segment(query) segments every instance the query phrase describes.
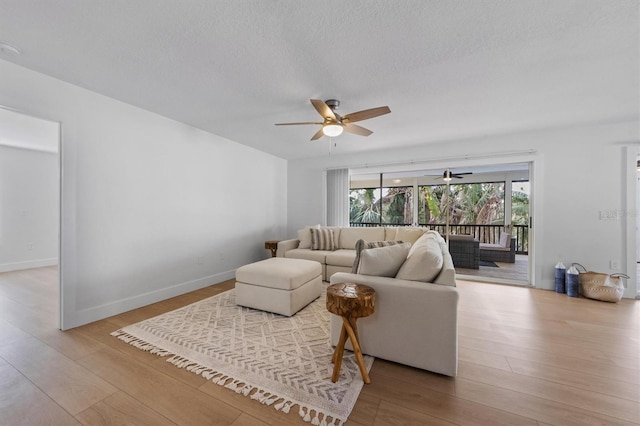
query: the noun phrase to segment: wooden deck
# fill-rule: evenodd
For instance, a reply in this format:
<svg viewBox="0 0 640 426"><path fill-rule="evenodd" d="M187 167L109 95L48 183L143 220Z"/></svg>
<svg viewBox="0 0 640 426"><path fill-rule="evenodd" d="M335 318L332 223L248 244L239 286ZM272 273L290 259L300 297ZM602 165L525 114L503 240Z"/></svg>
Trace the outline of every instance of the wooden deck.
<svg viewBox="0 0 640 426"><path fill-rule="evenodd" d="M456 274L461 278L473 278L471 279L481 278L486 281L511 282L509 283L528 285L530 281L528 274L529 267L528 262L528 255L516 255L516 263L508 263L496 262L497 267L481 266L478 270L474 269L456 268Z"/></svg>

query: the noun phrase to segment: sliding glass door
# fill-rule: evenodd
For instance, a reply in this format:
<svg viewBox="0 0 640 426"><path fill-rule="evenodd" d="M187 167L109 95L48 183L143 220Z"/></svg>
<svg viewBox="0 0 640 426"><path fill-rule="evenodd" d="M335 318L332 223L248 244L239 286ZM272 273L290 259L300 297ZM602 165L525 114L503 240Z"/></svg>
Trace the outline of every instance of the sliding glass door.
<svg viewBox="0 0 640 426"><path fill-rule="evenodd" d="M486 278L495 281L523 284L530 284L529 269L530 184L529 163L516 163L491 166L428 170L358 174L351 174L349 191L350 213L349 218L350 226L421 226L437 231L447 239L451 237L475 240L480 248L477 261L478 268L456 267L458 275Z"/></svg>

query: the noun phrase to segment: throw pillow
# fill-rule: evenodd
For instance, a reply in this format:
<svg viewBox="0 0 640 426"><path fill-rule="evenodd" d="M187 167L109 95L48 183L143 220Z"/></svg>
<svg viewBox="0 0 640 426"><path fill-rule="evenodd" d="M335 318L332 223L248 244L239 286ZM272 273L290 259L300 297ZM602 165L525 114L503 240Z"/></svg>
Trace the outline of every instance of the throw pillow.
<svg viewBox="0 0 640 426"><path fill-rule="evenodd" d="M363 275L369 275L385 277L395 277L398 271L407 257L411 244L408 243L399 244L365 249L361 251L357 273Z"/></svg>
<svg viewBox="0 0 640 426"><path fill-rule="evenodd" d="M511 240L511 235L507 233L503 232L500 234L500 238L499 243L502 247L510 248Z"/></svg>
<svg viewBox="0 0 640 426"><path fill-rule="evenodd" d="M311 249L311 235L310 228L320 228L320 225L316 225L314 226L308 226L304 228L297 231L298 238L299 242L298 248L303 249Z"/></svg>
<svg viewBox="0 0 640 426"><path fill-rule="evenodd" d="M396 278L414 281L428 282L432 283L439 274L443 266L444 261L440 244L437 239L429 235L424 235L412 246L406 259L396 275Z"/></svg>
<svg viewBox="0 0 640 426"><path fill-rule="evenodd" d="M311 238L312 242L311 247L312 250L324 250L333 251L336 249L333 234L333 230L328 228L311 228Z"/></svg>
<svg viewBox="0 0 640 426"><path fill-rule="evenodd" d="M356 243L355 247L356 255L352 269L352 273L357 273L360 262L360 258L362 250L367 249L395 245L402 244L404 241L380 241L368 242L363 239L359 239Z"/></svg>

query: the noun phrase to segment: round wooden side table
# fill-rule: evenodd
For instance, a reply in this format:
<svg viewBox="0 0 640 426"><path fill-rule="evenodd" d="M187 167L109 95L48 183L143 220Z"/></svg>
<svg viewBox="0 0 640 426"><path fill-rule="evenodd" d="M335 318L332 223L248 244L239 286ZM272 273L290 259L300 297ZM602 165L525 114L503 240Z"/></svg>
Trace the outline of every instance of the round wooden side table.
<svg viewBox="0 0 640 426"><path fill-rule="evenodd" d="M338 344L335 349L332 359L334 366L332 377L332 382L336 382L339 378L345 344L348 337L350 339L364 383L370 383L370 379L365 366L359 340L356 322L357 318L365 317L374 313L375 305L375 290L365 285L352 283L341 283L330 285L327 289L326 307L331 313L341 316L343 323Z"/></svg>

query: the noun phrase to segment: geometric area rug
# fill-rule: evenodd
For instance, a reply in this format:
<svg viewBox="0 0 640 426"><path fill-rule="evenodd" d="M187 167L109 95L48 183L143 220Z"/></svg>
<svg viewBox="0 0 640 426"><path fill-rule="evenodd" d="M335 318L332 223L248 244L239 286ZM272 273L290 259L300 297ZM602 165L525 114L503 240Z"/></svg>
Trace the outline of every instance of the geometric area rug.
<svg viewBox="0 0 640 426"><path fill-rule="evenodd" d="M217 384L286 413L293 409L306 421L316 425L341 425L345 423L355 404L363 384L354 353L345 349L340 378L335 384L331 382L333 367L331 360L333 349L329 340L329 313L326 308L326 291L324 287L321 296L291 318L235 305L235 290L230 290L167 313L125 327L110 334L140 349L164 357L174 365L200 375ZM370 370L374 360L372 356L365 356L366 369Z"/></svg>

